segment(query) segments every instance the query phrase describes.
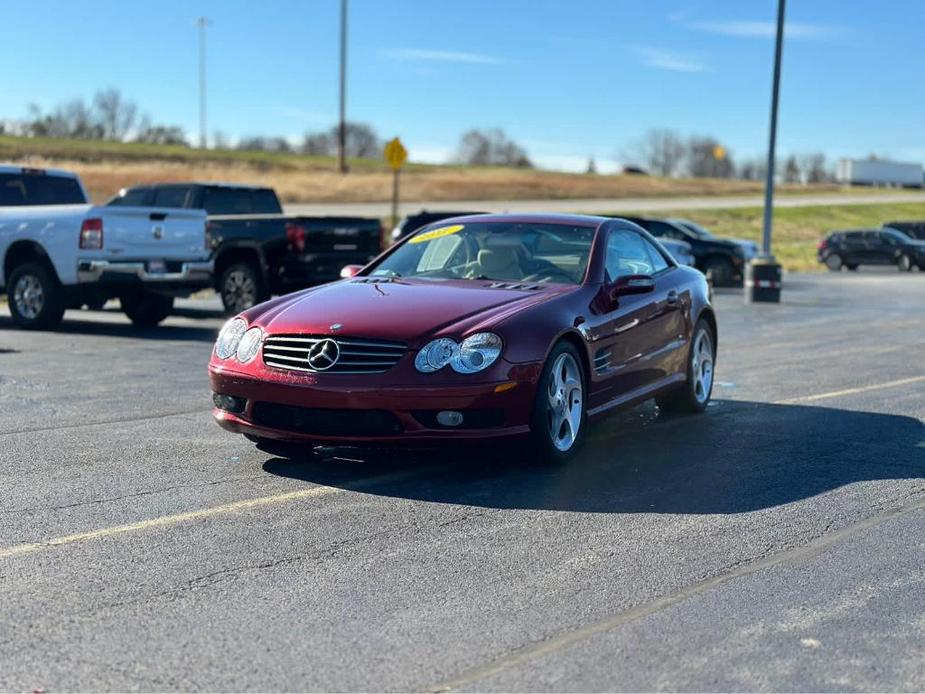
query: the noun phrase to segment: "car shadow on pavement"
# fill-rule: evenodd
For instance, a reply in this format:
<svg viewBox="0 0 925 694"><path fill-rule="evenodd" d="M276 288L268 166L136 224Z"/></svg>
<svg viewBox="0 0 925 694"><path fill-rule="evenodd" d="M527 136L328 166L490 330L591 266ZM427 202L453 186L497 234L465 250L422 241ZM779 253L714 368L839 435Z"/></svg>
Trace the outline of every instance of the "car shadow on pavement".
<svg viewBox="0 0 925 694"><path fill-rule="evenodd" d="M164 325L149 328L136 326L128 322L108 322L66 317L58 327L46 332L56 334L73 334L157 340L215 342L219 328L212 327ZM0 316L0 330L15 331L19 330L8 316ZM30 331L31 335L42 331Z"/></svg>
<svg viewBox="0 0 925 694"><path fill-rule="evenodd" d="M382 496L490 508L612 513L734 514L759 510L799 501L857 482L925 478L925 424L911 417L819 407L724 400L716 402L705 415L667 418L649 404L592 426L584 450L568 466L535 468L524 459L523 447L484 444L464 449L406 450L322 449L306 453L293 450L267 460L262 467L271 474Z"/></svg>

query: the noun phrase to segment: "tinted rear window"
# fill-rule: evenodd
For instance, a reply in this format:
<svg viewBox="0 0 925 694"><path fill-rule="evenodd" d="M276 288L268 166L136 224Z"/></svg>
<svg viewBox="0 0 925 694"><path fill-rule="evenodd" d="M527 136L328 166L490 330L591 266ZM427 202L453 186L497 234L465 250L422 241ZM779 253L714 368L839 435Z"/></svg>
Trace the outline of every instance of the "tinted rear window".
<svg viewBox="0 0 925 694"><path fill-rule="evenodd" d="M7 206L52 205L81 204L87 202L78 182L75 178L37 174L0 174L0 207Z"/></svg>
<svg viewBox="0 0 925 694"><path fill-rule="evenodd" d="M188 194L190 190L188 186L170 186L172 187L156 188L153 200L153 206L171 208L182 208L186 207Z"/></svg>
<svg viewBox="0 0 925 694"><path fill-rule="evenodd" d="M218 187L206 188L203 200L203 206L207 213L211 215L277 214L282 211L275 193L270 189L242 189Z"/></svg>
<svg viewBox="0 0 925 694"><path fill-rule="evenodd" d="M147 199L150 192L149 188L133 188L125 191L124 194L118 196L109 202L108 205L113 206L145 206L147 203Z"/></svg>

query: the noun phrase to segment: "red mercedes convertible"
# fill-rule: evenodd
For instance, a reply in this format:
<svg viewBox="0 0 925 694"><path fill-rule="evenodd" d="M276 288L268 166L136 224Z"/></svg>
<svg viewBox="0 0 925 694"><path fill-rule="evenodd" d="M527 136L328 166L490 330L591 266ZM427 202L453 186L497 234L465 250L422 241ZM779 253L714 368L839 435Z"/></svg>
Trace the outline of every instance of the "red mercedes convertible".
<svg viewBox="0 0 925 694"><path fill-rule="evenodd" d="M623 220L597 217L546 215L478 215L442 221L422 228L346 279L267 301L240 314L221 328L209 366L216 422L255 441L266 439L337 445L454 441L524 437L539 461L565 461L576 451L592 419L654 397L662 408L692 412L704 411L711 396L717 347L717 326L706 279L697 269L679 266L658 241L638 226Z"/></svg>

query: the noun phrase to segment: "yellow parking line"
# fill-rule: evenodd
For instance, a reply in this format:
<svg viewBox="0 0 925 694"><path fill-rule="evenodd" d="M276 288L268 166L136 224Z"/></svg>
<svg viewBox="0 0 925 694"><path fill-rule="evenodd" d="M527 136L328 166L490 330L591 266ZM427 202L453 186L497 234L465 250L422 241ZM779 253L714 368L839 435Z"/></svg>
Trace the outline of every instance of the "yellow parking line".
<svg viewBox="0 0 925 694"><path fill-rule="evenodd" d="M4 559L28 554L55 547L93 540L214 517L223 514L249 510L255 508L320 497L347 491L358 491L365 487L398 480L422 472L420 467L395 472L353 481L341 488L320 485L307 489L237 501L213 507L154 518L30 543L26 543L0 549L0 559Z"/></svg>
<svg viewBox="0 0 925 694"><path fill-rule="evenodd" d="M806 402L810 402L860 393L906 385L925 381L925 375L918 376L859 387L840 390L786 399L778 401L774 404L789 404Z"/></svg>

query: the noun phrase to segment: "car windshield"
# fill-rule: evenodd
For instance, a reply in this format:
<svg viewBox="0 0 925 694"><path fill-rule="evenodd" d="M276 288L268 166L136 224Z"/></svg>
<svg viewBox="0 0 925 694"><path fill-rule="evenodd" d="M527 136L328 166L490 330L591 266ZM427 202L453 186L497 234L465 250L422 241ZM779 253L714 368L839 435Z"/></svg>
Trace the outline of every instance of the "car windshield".
<svg viewBox="0 0 925 694"><path fill-rule="evenodd" d="M715 238L713 234L708 230L692 221L686 220L673 220L677 223L685 227L698 238L705 240L707 240Z"/></svg>
<svg viewBox="0 0 925 694"><path fill-rule="evenodd" d="M596 228L561 224L494 222L474 222L462 224L433 224L420 231L371 270L371 276L411 277L432 280L464 279L546 283L580 283L584 277Z"/></svg>
<svg viewBox="0 0 925 694"><path fill-rule="evenodd" d="M897 229L890 227L886 227L882 233L888 236L892 237L898 241L903 242L908 242L913 241L912 237L904 232Z"/></svg>

